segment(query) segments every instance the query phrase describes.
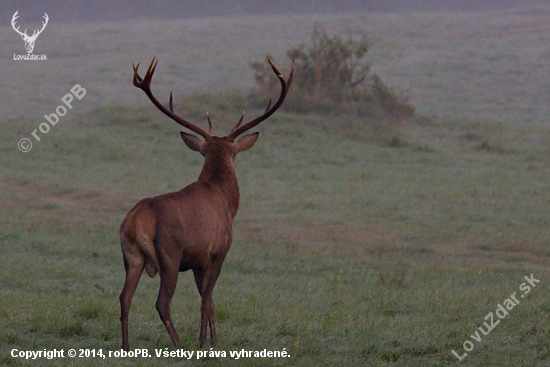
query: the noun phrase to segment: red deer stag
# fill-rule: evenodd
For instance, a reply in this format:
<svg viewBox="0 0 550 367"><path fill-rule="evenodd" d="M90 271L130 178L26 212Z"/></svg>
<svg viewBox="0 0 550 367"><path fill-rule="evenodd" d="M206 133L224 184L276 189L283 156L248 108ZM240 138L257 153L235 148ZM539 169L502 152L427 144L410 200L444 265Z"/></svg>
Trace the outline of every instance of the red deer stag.
<svg viewBox="0 0 550 367"><path fill-rule="evenodd" d="M231 246L233 230L232 225L239 206L239 189L233 162L237 154L252 148L260 132L251 133L235 141L236 138L268 118L281 106L289 90L294 70L294 63L287 82L268 56L268 61L281 83L281 91L277 102L271 107L271 98L264 114L241 126L245 112L228 136L222 137L213 136L210 118L207 112L209 127L208 132L173 113L172 92L170 94L169 109L159 102L151 92L150 84L158 62L154 57L143 79L138 73L139 64L134 67L133 84L144 91L155 106L177 123L203 137L204 142L195 136L184 132L180 133L185 144L192 150L199 152L206 158L197 181L179 191L141 200L132 208L123 221L120 228L120 238L126 275L124 287L120 295L122 334L122 347L129 351L128 330L128 319L131 302L143 270L151 277L160 272L160 287L156 305L157 311L173 342L177 345L180 341L170 316L170 305L176 286L179 272L192 270L201 298L201 324L199 338L200 348L205 344L208 323L212 344L216 339L212 294L224 260Z"/></svg>

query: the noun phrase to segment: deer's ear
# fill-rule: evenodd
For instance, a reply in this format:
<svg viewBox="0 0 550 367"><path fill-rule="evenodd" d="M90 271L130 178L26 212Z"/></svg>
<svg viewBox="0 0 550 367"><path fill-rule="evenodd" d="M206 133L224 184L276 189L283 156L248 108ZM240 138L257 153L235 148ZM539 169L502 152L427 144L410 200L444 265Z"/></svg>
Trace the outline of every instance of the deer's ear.
<svg viewBox="0 0 550 367"><path fill-rule="evenodd" d="M257 140L259 136L259 132L256 132L245 136L241 138L237 141L235 143L235 149L236 153L241 153L239 152L245 151L249 149L254 145Z"/></svg>
<svg viewBox="0 0 550 367"><path fill-rule="evenodd" d="M196 151L201 152L201 149L204 144L199 138L193 135L185 133L186 132L180 132L180 134L183 140L187 146L188 147L192 150Z"/></svg>

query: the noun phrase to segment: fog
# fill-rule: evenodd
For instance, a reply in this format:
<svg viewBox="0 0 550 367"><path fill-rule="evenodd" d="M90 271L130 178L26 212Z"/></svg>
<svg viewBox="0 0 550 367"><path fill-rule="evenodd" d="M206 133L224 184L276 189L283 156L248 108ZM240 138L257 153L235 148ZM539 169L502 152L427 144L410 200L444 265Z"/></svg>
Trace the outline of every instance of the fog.
<svg viewBox="0 0 550 367"><path fill-rule="evenodd" d="M412 0L408 1L390 0L309 0L305 1L285 0L258 1L246 0L232 0L228 1L214 0L147 0L119 1L115 2L103 0L94 1L88 0L60 1L3 0L0 5L1 13L11 15L18 9L32 24L45 12L58 23L69 23L124 20L133 19L161 19L211 17L215 16L299 13L324 13L381 12L455 11L468 12L528 8L549 4L547 0L449 0L445 1L433 0Z"/></svg>

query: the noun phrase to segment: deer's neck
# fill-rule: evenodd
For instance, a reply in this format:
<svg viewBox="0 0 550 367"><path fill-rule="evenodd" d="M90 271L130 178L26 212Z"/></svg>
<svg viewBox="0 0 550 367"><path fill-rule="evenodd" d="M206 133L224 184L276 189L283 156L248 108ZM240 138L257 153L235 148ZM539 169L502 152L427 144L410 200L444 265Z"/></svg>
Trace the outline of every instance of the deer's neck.
<svg viewBox="0 0 550 367"><path fill-rule="evenodd" d="M236 173L231 158L224 161L217 159L208 159L207 157L204 164L200 175L198 181L208 184L212 188L218 191L224 199L231 213L232 217L236 215L239 205L240 195Z"/></svg>

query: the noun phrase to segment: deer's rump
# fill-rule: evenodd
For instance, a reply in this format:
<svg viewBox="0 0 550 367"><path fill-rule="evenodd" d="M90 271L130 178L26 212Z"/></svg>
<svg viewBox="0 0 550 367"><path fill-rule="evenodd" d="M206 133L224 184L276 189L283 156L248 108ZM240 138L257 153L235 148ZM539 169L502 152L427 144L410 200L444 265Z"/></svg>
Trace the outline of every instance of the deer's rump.
<svg viewBox="0 0 550 367"><path fill-rule="evenodd" d="M215 194L209 193L210 199L198 202L192 194L197 188L188 187L182 191L144 199L137 203L127 215L120 227L120 239L125 261L137 265L142 264L150 277L154 277L160 268L159 262L179 262L179 271L204 268L214 258L224 258L228 251L231 243L231 225L227 226L227 221L232 221L231 215L225 211L215 210L220 207L215 205ZM206 247L208 256L204 256ZM182 196L187 199L182 202Z"/></svg>

